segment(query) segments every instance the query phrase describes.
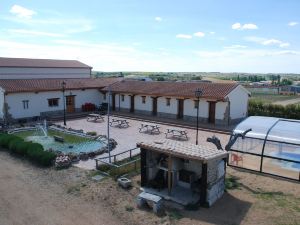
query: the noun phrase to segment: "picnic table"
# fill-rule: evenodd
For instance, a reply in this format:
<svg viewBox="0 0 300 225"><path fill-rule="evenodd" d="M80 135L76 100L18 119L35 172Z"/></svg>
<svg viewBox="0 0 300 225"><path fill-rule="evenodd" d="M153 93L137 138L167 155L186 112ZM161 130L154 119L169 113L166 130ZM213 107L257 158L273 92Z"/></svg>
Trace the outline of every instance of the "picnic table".
<svg viewBox="0 0 300 225"><path fill-rule="evenodd" d="M166 138L170 138L171 136L171 138L182 139L188 140L187 131L185 130L172 128L168 128L165 134L166 136Z"/></svg>
<svg viewBox="0 0 300 225"><path fill-rule="evenodd" d="M88 114L87 121L92 121L96 122L98 120L104 121L104 117L102 115L94 113L90 114Z"/></svg>
<svg viewBox="0 0 300 225"><path fill-rule="evenodd" d="M140 129L139 127L139 132L142 133L142 132L145 133L156 134L160 134L159 126L155 124L150 124L142 123Z"/></svg>
<svg viewBox="0 0 300 225"><path fill-rule="evenodd" d="M125 128L129 127L129 122L125 119L112 119L109 123L109 124L111 127L114 126L120 128Z"/></svg>

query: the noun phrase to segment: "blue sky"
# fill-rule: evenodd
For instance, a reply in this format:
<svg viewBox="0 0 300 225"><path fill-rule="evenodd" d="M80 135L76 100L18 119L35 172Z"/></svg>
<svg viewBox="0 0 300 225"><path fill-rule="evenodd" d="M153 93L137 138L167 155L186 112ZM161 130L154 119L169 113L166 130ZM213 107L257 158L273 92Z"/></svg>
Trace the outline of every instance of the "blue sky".
<svg viewBox="0 0 300 225"><path fill-rule="evenodd" d="M54 58L63 59L77 59L92 66L95 70L108 71L176 71L239 72L261 72L300 73L300 0L295 0L222 0L209 0L205 1L197 0L153 0L149 1L135 0L116 0L104 1L100 0L46 1L33 0L27 1L15 1L1 0L0 11L0 57L9 57Z"/></svg>

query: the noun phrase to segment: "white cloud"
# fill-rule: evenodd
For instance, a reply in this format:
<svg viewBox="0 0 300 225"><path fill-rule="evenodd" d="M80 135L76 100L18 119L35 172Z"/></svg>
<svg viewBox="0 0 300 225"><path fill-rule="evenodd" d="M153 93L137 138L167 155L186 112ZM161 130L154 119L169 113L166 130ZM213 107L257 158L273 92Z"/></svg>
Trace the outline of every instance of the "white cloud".
<svg viewBox="0 0 300 225"><path fill-rule="evenodd" d="M298 22L292 21L293 22L289 22L288 25L289 26L295 26L299 24Z"/></svg>
<svg viewBox="0 0 300 225"><path fill-rule="evenodd" d="M250 24L252 23L242 25L241 23L236 23L232 25L232 29L237 30L251 30L258 29L258 26L254 24Z"/></svg>
<svg viewBox="0 0 300 225"><path fill-rule="evenodd" d="M198 32L194 33L194 36L199 37L204 37L205 35L205 33L201 32Z"/></svg>
<svg viewBox="0 0 300 225"><path fill-rule="evenodd" d="M17 29L9 29L8 32L15 34L19 34L29 36L39 36L56 37L62 37L66 36L64 34L56 33L46 32L33 30Z"/></svg>
<svg viewBox="0 0 300 225"><path fill-rule="evenodd" d="M10 8L10 13L14 14L15 15L20 18L25 19L31 19L31 18L35 13L36 15L36 12L32 10L25 8L19 5L13 5L11 9Z"/></svg>
<svg viewBox="0 0 300 225"><path fill-rule="evenodd" d="M161 22L162 20L162 18L160 17L155 17L155 19L157 22Z"/></svg>
<svg viewBox="0 0 300 225"><path fill-rule="evenodd" d="M193 38L192 37L192 35L184 34L178 34L177 33L176 38L189 39Z"/></svg>
<svg viewBox="0 0 300 225"><path fill-rule="evenodd" d="M242 49L247 48L247 46L241 45L233 45L229 46L225 46L222 48L227 49Z"/></svg>
<svg viewBox="0 0 300 225"><path fill-rule="evenodd" d="M244 39L247 41L253 42L266 46L277 46L282 48L287 47L291 46L290 45L290 43L275 39L271 38L273 39L269 39L258 37L253 36L251 37L245 37Z"/></svg>
<svg viewBox="0 0 300 225"><path fill-rule="evenodd" d="M214 35L216 33L212 31L210 32L209 33L209 34Z"/></svg>

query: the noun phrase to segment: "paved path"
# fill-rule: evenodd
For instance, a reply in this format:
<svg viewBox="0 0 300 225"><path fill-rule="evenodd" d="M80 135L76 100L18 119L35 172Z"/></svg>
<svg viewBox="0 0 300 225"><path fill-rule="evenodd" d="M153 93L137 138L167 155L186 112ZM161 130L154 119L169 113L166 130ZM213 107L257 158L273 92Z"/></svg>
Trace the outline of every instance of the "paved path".
<svg viewBox="0 0 300 225"><path fill-rule="evenodd" d="M159 124L161 133L158 135L152 135L141 133L139 133L139 127L142 122L137 120L132 119L128 119L130 127L126 128L122 128L110 127L110 137L115 139L118 143L117 147L110 154L115 154L131 149L136 148L136 143L147 140L150 141L165 140L165 134L167 128L176 127L176 124L175 126ZM82 129L86 132L91 131L96 131L98 135L102 134L107 135L107 118L105 115L104 122L87 122L86 119L79 119L67 121L67 126L76 129ZM213 146L213 144L206 142L207 137L211 137L215 135L220 138L223 146L227 143L229 136L225 134L216 134L212 132L203 131L199 131L199 144ZM77 166L82 168L91 169L95 168L95 160L89 160L87 161L81 161ZM186 129L188 133L188 138L187 142L195 143L196 137L196 129ZM99 157L105 156L108 154L104 154ZM62 125L63 122L56 123ZM112 118L117 118L116 116Z"/></svg>

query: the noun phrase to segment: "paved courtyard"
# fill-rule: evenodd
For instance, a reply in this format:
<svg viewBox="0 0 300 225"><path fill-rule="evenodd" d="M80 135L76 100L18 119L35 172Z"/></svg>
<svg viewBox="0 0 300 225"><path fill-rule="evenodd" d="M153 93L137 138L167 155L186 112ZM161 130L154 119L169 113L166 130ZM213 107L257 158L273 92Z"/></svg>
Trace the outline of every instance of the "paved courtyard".
<svg viewBox="0 0 300 225"><path fill-rule="evenodd" d="M143 122L139 120L131 119L126 119L129 123L129 127L127 128L110 127L110 137L116 140L118 144L116 148L111 152L112 155L131 149L136 148L136 143L143 141L149 141L166 140L165 133L168 128L173 128L187 131L188 139L189 140L181 142L186 142L195 143L196 139L196 129L188 128L176 127L176 125L169 125L154 123L152 124L157 124L160 128L160 134L148 134L139 132L139 128ZM92 131L96 131L98 135L107 135L107 117L106 115L103 122L88 122L85 118L67 121L67 127L75 129L82 129L86 132ZM198 138L199 145L205 145L214 146L213 144L206 142L207 137L211 137L215 134L220 139L223 146L226 144L229 138L229 135L211 132L199 130L199 140ZM87 161L81 161L76 165L79 167L89 169L95 169L95 160L89 160ZM110 122L112 118L113 119L118 119L118 117L110 117ZM97 157L103 157L109 154L104 154ZM63 125L63 122L57 122L57 124Z"/></svg>

